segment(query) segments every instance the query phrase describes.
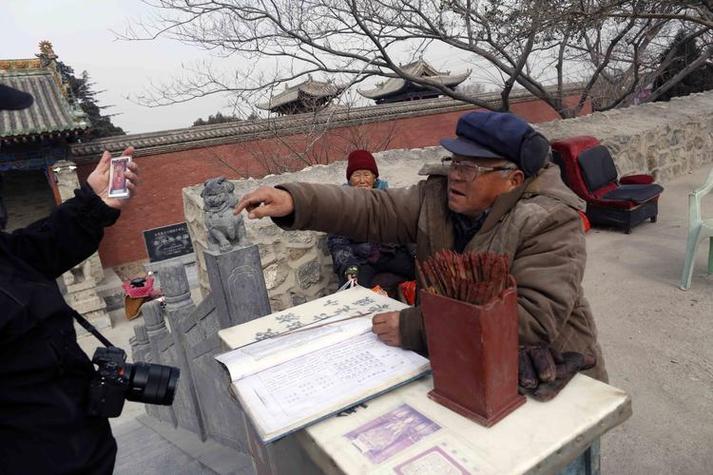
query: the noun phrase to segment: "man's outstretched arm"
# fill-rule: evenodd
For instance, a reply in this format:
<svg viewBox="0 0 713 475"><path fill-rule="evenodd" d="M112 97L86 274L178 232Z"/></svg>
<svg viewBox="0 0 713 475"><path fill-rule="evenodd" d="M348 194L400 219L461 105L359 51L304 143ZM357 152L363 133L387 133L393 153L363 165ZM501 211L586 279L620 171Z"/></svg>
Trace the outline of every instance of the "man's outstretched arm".
<svg viewBox="0 0 713 475"><path fill-rule="evenodd" d="M263 186L243 196L235 209L237 213L247 209L249 219L270 217L280 226L285 229L313 230L344 235L361 242L390 242L407 243L416 241L417 224L422 202L422 185L417 185L406 188L397 188L386 190L365 190L342 186L305 183L288 183L273 187Z"/></svg>

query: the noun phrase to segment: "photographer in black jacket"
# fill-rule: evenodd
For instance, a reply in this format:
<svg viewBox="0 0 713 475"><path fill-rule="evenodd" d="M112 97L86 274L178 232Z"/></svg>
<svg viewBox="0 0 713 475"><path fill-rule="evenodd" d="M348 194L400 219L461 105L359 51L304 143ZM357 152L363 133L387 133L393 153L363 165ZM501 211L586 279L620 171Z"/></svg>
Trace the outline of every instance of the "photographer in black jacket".
<svg viewBox="0 0 713 475"><path fill-rule="evenodd" d="M50 216L27 227L10 233L0 233L0 473L25 474L112 473L116 454L116 446L107 418L87 416L86 409L89 382L95 371L90 360L77 344L73 316L76 312L66 304L56 284L57 278L95 252L103 236L103 228L113 224L128 201L107 198L110 154L105 151L98 165L75 195L55 209ZM18 110L32 106L33 96L0 84L0 110ZM132 161L126 174L129 189L134 192L138 183L138 167ZM123 155L131 155L133 150L130 146Z"/></svg>

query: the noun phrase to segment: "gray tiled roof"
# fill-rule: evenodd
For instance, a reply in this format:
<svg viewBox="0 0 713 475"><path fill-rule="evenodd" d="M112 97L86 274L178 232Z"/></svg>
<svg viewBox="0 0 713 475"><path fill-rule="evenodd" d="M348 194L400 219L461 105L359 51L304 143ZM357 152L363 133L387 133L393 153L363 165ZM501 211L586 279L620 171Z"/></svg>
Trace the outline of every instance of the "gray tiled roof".
<svg viewBox="0 0 713 475"><path fill-rule="evenodd" d="M283 91L271 97L268 103L257 104L257 107L264 110L271 110L298 100L301 93L307 96L317 98L338 96L344 88L329 82L314 81L311 78L299 84L287 88Z"/></svg>
<svg viewBox="0 0 713 475"><path fill-rule="evenodd" d="M455 87L466 79L470 75L471 69L458 74L452 74L449 72L441 72L436 70L423 60L420 60L401 67L404 72L410 75L423 78L450 87ZM361 95L370 99L376 99L399 92L407 86L408 82L401 78L390 78L373 89L365 90L357 90Z"/></svg>
<svg viewBox="0 0 713 475"><path fill-rule="evenodd" d="M22 138L36 138L43 135L72 132L88 128L90 124L82 113L71 105L62 93L51 71L45 67L40 69L0 70L0 83L32 94L35 100L32 106L22 111L0 111L0 139L7 140Z"/></svg>

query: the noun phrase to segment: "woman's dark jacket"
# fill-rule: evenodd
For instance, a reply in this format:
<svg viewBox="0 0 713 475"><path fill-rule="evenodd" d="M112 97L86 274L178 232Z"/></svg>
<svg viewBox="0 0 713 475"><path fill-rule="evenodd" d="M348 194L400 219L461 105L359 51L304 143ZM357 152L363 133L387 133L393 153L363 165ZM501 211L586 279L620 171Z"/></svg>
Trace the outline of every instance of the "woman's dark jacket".
<svg viewBox="0 0 713 475"><path fill-rule="evenodd" d="M329 234L327 241L327 245L332 257L333 267L335 273L341 281L345 281L345 273L348 268L353 266L358 267L367 264L374 264L383 259L393 257L396 252L403 248L404 252L409 252L406 247L398 244L363 242L356 241L346 236L335 234ZM388 182L377 178L373 188L383 190L388 189ZM348 213L349 209L344 211ZM352 186L348 184L344 186Z"/></svg>

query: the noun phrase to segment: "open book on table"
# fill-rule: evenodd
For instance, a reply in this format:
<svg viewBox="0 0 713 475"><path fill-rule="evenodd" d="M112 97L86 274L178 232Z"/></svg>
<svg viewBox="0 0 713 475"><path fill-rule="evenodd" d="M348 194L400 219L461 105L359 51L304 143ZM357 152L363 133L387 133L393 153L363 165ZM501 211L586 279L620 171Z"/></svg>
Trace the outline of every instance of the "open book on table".
<svg viewBox="0 0 713 475"><path fill-rule="evenodd" d="M220 331L219 335L233 350L215 357L230 373L233 391L263 442L271 442L288 434L417 378L430 370L428 359L413 352L385 345L371 331L371 320L374 314L405 309L404 304L361 287L356 287Z"/></svg>

